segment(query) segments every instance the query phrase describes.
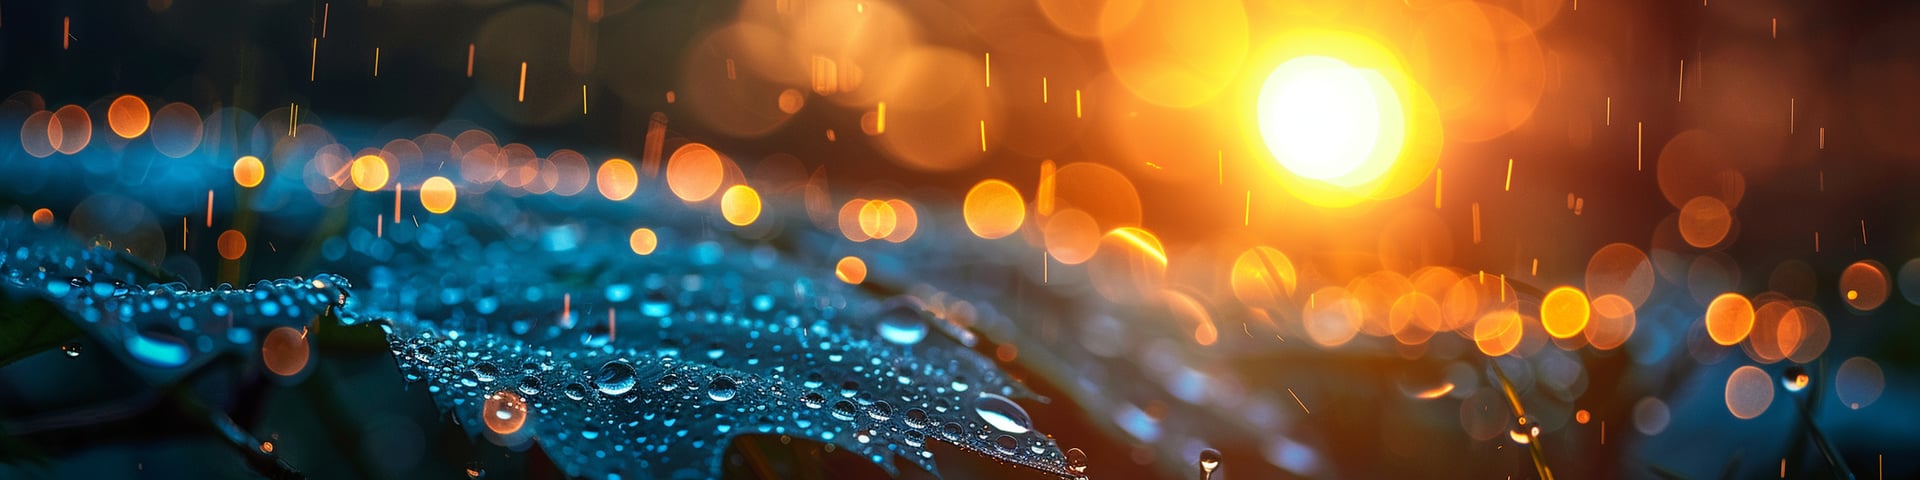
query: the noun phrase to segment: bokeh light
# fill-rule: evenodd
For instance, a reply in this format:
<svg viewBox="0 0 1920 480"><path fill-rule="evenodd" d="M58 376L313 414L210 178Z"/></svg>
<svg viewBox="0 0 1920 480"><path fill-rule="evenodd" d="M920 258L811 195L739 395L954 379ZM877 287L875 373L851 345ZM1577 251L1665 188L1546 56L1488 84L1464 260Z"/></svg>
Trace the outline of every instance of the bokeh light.
<svg viewBox="0 0 1920 480"><path fill-rule="evenodd" d="M669 188L680 200L691 203L703 201L709 198L719 189L724 178L726 168L719 154L705 144L689 143L675 150L669 158L666 167L666 177Z"/></svg>
<svg viewBox="0 0 1920 480"><path fill-rule="evenodd" d="M651 228L637 228L630 233L629 240L629 246L631 251L638 255L645 256L650 255L657 249L659 240L657 235Z"/></svg>
<svg viewBox="0 0 1920 480"><path fill-rule="evenodd" d="M723 218L730 224L737 226L745 226L751 224L761 216L761 198L756 190L746 185L735 185L726 189L720 201Z"/></svg>
<svg viewBox="0 0 1920 480"><path fill-rule="evenodd" d="M1877 262L1869 261L1862 261L1851 264L1842 271L1839 280L1839 287L1841 296L1849 307L1857 311L1871 311L1880 307L1886 300L1890 294L1891 287L1884 267Z"/></svg>
<svg viewBox="0 0 1920 480"><path fill-rule="evenodd" d="M265 179L265 168L260 159L251 155L241 157L235 161L232 167L232 176L237 184L246 188L255 188Z"/></svg>
<svg viewBox="0 0 1920 480"><path fill-rule="evenodd" d="M622 201L630 197L638 187L639 178L632 164L624 159L614 158L603 163L597 172L595 184L600 194L605 198L612 201Z"/></svg>
<svg viewBox="0 0 1920 480"><path fill-rule="evenodd" d="M1586 294L1578 289L1562 286L1549 291L1541 301L1540 318L1543 326L1548 334L1556 338L1569 338L1580 334L1587 325L1592 312Z"/></svg>
<svg viewBox="0 0 1920 480"><path fill-rule="evenodd" d="M847 256L842 258L837 262L834 270L834 274L836 278L845 283L856 285L863 283L867 275L867 266L864 260L858 257L851 256Z"/></svg>
<svg viewBox="0 0 1920 480"><path fill-rule="evenodd" d="M354 160L349 167L349 175L355 187L366 192L375 192L385 188L389 180L389 166L384 158L378 155L362 155Z"/></svg>
<svg viewBox="0 0 1920 480"><path fill-rule="evenodd" d="M1842 404L1851 409L1856 410L1869 406L1875 402L1885 390L1886 382L1884 373L1878 363L1865 357L1851 357L1841 363L1834 375L1834 390Z"/></svg>
<svg viewBox="0 0 1920 480"><path fill-rule="evenodd" d="M277 327L268 333L262 340L261 359L268 370L283 377L293 376L305 370L311 357L309 344L303 331L289 327Z"/></svg>
<svg viewBox="0 0 1920 480"><path fill-rule="evenodd" d="M1726 381L1725 392L1725 403L1732 415L1743 420L1757 417L1767 410L1774 398L1774 382L1771 376L1757 367L1749 365L1736 368Z"/></svg>
<svg viewBox="0 0 1920 480"><path fill-rule="evenodd" d="M963 217L970 231L981 238L996 239L1012 234L1022 226L1026 218L1026 207L1019 192L1009 183L995 178L978 182L968 191L962 205Z"/></svg>
<svg viewBox="0 0 1920 480"><path fill-rule="evenodd" d="M1293 264L1285 254L1274 248L1265 246L1256 246L1241 253L1234 261L1230 275L1230 286L1236 298L1249 307L1273 310L1279 309L1292 295L1299 280Z"/></svg>
<svg viewBox="0 0 1920 480"><path fill-rule="evenodd" d="M226 230L219 235L217 239L217 249L221 257L230 260L237 260L246 254L248 245L246 236L237 230Z"/></svg>
<svg viewBox="0 0 1920 480"><path fill-rule="evenodd" d="M131 95L123 95L114 99L109 106L107 118L110 129L121 138L130 139L140 136L148 130L151 119L149 109L145 102L138 97Z"/></svg>
<svg viewBox="0 0 1920 480"><path fill-rule="evenodd" d="M1726 293L1715 297L1707 308L1704 319L1707 330L1713 341L1721 345L1734 345L1746 338L1755 325L1755 314L1751 303L1746 297L1733 293Z"/></svg>
<svg viewBox="0 0 1920 480"><path fill-rule="evenodd" d="M444 214L451 210L459 198L457 189L453 182L445 177L439 176L434 176L425 180L421 185L419 191L419 199L424 209L434 214Z"/></svg>

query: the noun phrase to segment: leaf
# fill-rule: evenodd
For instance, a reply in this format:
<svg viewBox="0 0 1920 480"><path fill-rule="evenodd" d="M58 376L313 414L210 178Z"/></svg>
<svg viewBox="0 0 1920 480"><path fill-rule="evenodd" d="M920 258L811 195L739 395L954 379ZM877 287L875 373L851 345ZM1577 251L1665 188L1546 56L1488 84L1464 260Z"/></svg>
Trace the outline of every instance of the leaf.
<svg viewBox="0 0 1920 480"><path fill-rule="evenodd" d="M0 289L0 367L64 344L80 336L83 332L70 321L50 302L15 289Z"/></svg>
<svg viewBox="0 0 1920 480"><path fill-rule="evenodd" d="M364 288L353 289L345 277L332 275L259 282L248 288L193 290L177 284L70 289L9 285L19 291L40 291L90 333L159 381L170 381L220 350L257 356L260 338L275 327L304 327L330 313L346 324L376 321L383 326L403 377L426 386L437 403L471 434L516 448L536 441L570 475L600 478L706 478L720 475L721 454L735 435L784 435L815 440L853 451L896 474L895 458L937 472L926 442L945 442L975 453L1062 477L1070 477L1061 451L1013 400L1037 398L953 335L912 297L893 298L806 273L832 271L798 257L781 262L773 245L703 241L648 257L624 252L624 229L558 224L484 242L457 221L369 237L332 261L348 270L364 264ZM5 265L14 274L49 265L77 265L99 278L132 277L125 269L83 259L96 250L34 246L35 255Z"/></svg>

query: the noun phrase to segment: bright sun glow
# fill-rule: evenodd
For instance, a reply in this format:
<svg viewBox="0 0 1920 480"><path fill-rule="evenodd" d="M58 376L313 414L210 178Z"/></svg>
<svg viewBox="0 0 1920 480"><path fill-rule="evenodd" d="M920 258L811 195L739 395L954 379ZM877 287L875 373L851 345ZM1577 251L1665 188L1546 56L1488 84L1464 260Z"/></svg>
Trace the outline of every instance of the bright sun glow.
<svg viewBox="0 0 1920 480"><path fill-rule="evenodd" d="M1258 95L1257 113L1261 138L1282 167L1296 175L1347 188L1362 186L1382 176L1398 157L1406 134L1406 114L1393 88L1377 71L1354 67L1340 60L1324 56L1300 56L1282 63L1266 79Z"/></svg>

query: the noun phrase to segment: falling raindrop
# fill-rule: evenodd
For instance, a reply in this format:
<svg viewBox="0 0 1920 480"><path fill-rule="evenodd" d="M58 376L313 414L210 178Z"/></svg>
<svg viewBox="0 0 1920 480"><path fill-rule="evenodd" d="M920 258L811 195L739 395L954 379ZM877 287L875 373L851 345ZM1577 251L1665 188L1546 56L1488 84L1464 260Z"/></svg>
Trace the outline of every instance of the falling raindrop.
<svg viewBox="0 0 1920 480"><path fill-rule="evenodd" d="M1201 472L1201 476L1203 480L1210 479L1212 475L1220 466L1222 459L1220 452L1211 448L1205 448L1200 451L1198 462Z"/></svg>
<svg viewBox="0 0 1920 480"><path fill-rule="evenodd" d="M1005 397L989 393L982 393L975 402L975 411L982 419L995 428L1004 432L1016 434L1021 434L1032 430L1031 419L1022 407Z"/></svg>
<svg viewBox="0 0 1920 480"><path fill-rule="evenodd" d="M708 384L707 394L713 401L720 402L724 402L732 399L736 396L737 388L737 382L732 378L726 375L718 375Z"/></svg>
<svg viewBox="0 0 1920 480"><path fill-rule="evenodd" d="M599 373L595 378L595 382L602 393L611 396L618 396L626 393L634 387L636 382L636 373L633 367L625 361L615 360L606 363L602 366Z"/></svg>

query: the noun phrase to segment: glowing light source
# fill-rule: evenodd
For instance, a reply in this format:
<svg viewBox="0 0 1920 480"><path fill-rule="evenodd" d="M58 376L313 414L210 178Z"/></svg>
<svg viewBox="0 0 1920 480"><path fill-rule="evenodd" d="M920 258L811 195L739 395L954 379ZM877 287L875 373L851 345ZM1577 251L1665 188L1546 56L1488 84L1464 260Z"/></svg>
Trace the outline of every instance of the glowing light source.
<svg viewBox="0 0 1920 480"><path fill-rule="evenodd" d="M1435 170L1445 138L1440 112L1428 90L1409 75L1396 50L1370 35L1348 30L1294 29L1271 38L1253 53L1254 62L1240 81L1245 88L1239 110L1241 137L1249 140L1248 148L1270 152L1278 172L1271 179L1295 198L1319 207L1348 207L1366 201L1398 197L1424 185Z"/></svg>
<svg viewBox="0 0 1920 480"><path fill-rule="evenodd" d="M250 188L258 186L264 178L264 166L258 157L250 155L240 157L233 165L233 176L237 184L243 187Z"/></svg>
<svg viewBox="0 0 1920 480"><path fill-rule="evenodd" d="M1274 69L1261 88L1257 110L1261 137L1282 166L1295 175L1347 187L1353 187L1375 180L1387 171L1399 154L1406 132L1406 116L1400 101L1384 77L1372 70L1355 68L1340 60L1324 56L1301 56L1285 62Z"/></svg>
<svg viewBox="0 0 1920 480"><path fill-rule="evenodd" d="M422 206L430 212L436 214L442 214L451 210L457 200L457 190L455 186L449 179L439 176L433 176L424 181L420 187L419 196Z"/></svg>

